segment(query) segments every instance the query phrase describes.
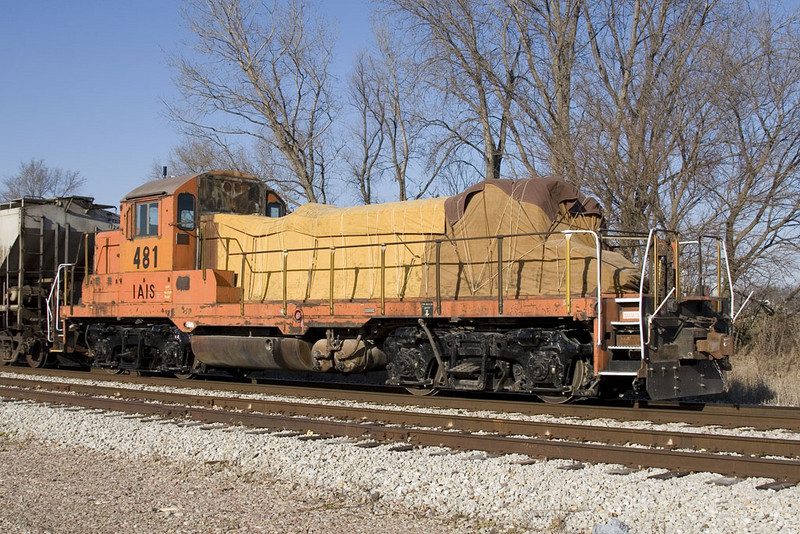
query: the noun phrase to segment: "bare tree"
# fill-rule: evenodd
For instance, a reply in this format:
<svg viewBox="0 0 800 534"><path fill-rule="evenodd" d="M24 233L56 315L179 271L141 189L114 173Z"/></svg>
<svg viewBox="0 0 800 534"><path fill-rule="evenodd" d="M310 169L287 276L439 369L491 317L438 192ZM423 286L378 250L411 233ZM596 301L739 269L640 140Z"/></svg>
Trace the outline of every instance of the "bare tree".
<svg viewBox="0 0 800 534"><path fill-rule="evenodd" d="M443 134L431 153L441 161L451 158L470 165L476 154L479 159L473 165L478 176L488 179L500 177L508 149L507 143L513 118L513 81L517 74L516 49L509 55L503 46L517 46L507 34L511 29L511 15L507 10L496 9L494 3L488 0L384 0L389 12L397 16L398 30L407 39L413 39L413 51L408 55L418 61L418 71L424 74L424 81L430 91L428 111L423 115L427 125L438 128Z"/></svg>
<svg viewBox="0 0 800 534"><path fill-rule="evenodd" d="M579 108L587 115L578 137L582 140L578 150L586 170L583 180L606 207L612 223L622 228L641 229L657 224L674 228L682 225L701 201L697 186L713 162L712 138L708 103L712 93L701 58L718 20L710 17L718 2L713 0L703 2L663 0L605 0L597 2L584 2L586 28L592 61L582 72Z"/></svg>
<svg viewBox="0 0 800 534"><path fill-rule="evenodd" d="M355 68L350 85L350 104L356 110L358 118L354 133L357 140L356 147L344 155L349 171L349 178L358 190L361 201L365 204L370 204L374 201L373 186L380 178L380 170L378 164L384 141L384 132L379 104L376 100L380 95L378 90L379 82L376 77L372 60L367 54L363 53L356 60Z"/></svg>
<svg viewBox="0 0 800 534"><path fill-rule="evenodd" d="M186 107L172 109L173 116L192 132L205 132L207 140L217 143L224 152L232 143L231 138L250 139L244 144L260 153L260 166L271 168L272 184L291 201L326 202L330 145L326 137L334 118L335 110L330 91L329 69L334 41L325 26L312 18L305 0L275 1L269 3L257 0L191 0L186 10L187 25L196 38L194 54L175 58L178 85L185 99Z"/></svg>
<svg viewBox="0 0 800 534"><path fill-rule="evenodd" d="M74 195L79 193L86 181L78 171L71 171L58 168L51 168L46 165L43 159L32 159L27 162L21 163L17 174L2 179L2 189L0 195L4 201L27 197L45 198Z"/></svg>
<svg viewBox="0 0 800 534"><path fill-rule="evenodd" d="M379 119L386 142L388 153L382 160L383 166L387 169L397 185L397 199L418 198L424 195L439 173L435 165L427 169L426 177L414 184L409 174L409 166L414 158L421 157L423 150L420 145L427 142L424 122L421 118L419 92L422 85L421 73L417 70L414 62L403 56L403 51L395 42L385 23L376 27L375 33L381 57L374 63L376 100Z"/></svg>
<svg viewBox="0 0 800 534"><path fill-rule="evenodd" d="M519 40L517 45L507 44L503 47L510 52L516 47L526 67L506 68L509 72L518 71L516 76L510 78L509 92L513 92L516 102L530 127L531 133L527 136L521 131L524 125L522 118L511 124L515 139L519 145L517 151L525 168L532 174L536 173L535 163L530 158L530 153L539 152L548 163L551 172L575 184L579 183L574 147L572 122L576 119L573 109L573 76L578 60L579 49L586 43L579 43L579 27L582 17L583 0L504 0L513 17L515 30L511 35ZM496 80L497 84L504 85L506 80Z"/></svg>
<svg viewBox="0 0 800 534"><path fill-rule="evenodd" d="M775 284L788 283L796 284L795 268L800 236L800 20L794 18L779 20L768 9L761 7L717 33L717 45L709 59L719 68L719 82L715 87L714 105L720 114L717 142L720 148L720 161L707 192L709 200L706 215L711 217L710 226L715 227L724 235L734 278L750 284L763 285L765 280Z"/></svg>
<svg viewBox="0 0 800 534"><path fill-rule="evenodd" d="M777 18L755 8L742 18L742 10L758 5L740 0L381 0L383 25L377 25L377 53L359 57L350 88L353 142L346 151L331 133L336 118L328 71L332 45L324 27L310 19L304 0L268 4L254 0L194 0L188 12L201 60L176 59L188 107L174 113L195 139L174 152L175 168L198 169L219 164L259 174L293 201L327 201L336 171L345 171L367 204L380 198L376 185L396 184L397 199L460 189L480 179L548 170L582 186L600 199L613 226L636 230L659 226L693 232L722 231L737 279L749 271L762 278L775 276L797 250L800 204L800 53L796 21ZM338 155L345 155L346 166L338 166Z"/></svg>

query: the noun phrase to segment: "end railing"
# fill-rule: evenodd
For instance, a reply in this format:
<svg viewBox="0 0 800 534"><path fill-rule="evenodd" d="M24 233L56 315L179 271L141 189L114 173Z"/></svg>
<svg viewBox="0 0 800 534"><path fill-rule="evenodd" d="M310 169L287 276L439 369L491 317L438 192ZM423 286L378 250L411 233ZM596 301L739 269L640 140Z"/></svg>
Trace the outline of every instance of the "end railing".
<svg viewBox="0 0 800 534"><path fill-rule="evenodd" d="M55 277L48 296L46 300L47 318L46 322L47 330L47 340L51 343L54 341L56 336L64 331L61 327L60 308L62 300L61 298L62 292L60 288L62 281L62 273L64 273L63 280L63 301L67 303L70 290L70 279L67 275L67 270L71 273L75 266L75 263L63 263L58 266Z"/></svg>

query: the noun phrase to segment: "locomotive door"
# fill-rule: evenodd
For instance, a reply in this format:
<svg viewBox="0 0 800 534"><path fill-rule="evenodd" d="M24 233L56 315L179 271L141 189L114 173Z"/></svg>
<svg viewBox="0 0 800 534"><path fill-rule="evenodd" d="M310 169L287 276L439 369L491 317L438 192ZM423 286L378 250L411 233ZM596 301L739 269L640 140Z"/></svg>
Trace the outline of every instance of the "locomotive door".
<svg viewBox="0 0 800 534"><path fill-rule="evenodd" d="M197 208L196 197L190 192L182 192L177 195L176 204L175 236L173 246L174 270L196 269L197 241Z"/></svg>

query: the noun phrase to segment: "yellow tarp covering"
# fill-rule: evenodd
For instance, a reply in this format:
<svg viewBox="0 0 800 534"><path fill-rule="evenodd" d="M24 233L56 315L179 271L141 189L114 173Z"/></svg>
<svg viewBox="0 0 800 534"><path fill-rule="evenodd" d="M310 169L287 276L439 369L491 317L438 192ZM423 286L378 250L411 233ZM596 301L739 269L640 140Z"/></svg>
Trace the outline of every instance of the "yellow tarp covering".
<svg viewBox="0 0 800 534"><path fill-rule="evenodd" d="M564 295L566 237L560 230L598 230L602 219L597 205L563 182L550 179L531 179L518 181L502 180L478 184L460 196L344 208L307 203L291 214L278 219L256 216L215 214L211 227L207 226L205 236L218 235L209 266L236 271L248 301L282 300L284 260L287 272L286 294L289 301L325 300L330 297L331 260L334 271L333 299L379 298L381 294L381 264L383 255L385 298L436 297L436 240L440 240L440 274L442 299L496 295L498 290L498 235L509 236L502 239L502 292L508 297L531 295ZM578 296L596 292L597 282L595 237L590 234L575 233L570 237L571 293ZM633 264L617 253L603 251L602 286L604 293L638 289L638 273ZM241 251L247 252L243 273ZM540 234L513 237L514 234Z"/></svg>
<svg viewBox="0 0 800 534"><path fill-rule="evenodd" d="M337 248L333 254L334 276L334 299L380 298L381 244L388 244L384 253L386 296L419 295L423 277L421 266L427 242L443 236L445 229L444 198L439 198L344 208L316 204L305 204L289 215L276 219L257 216L215 215L213 220L219 237L216 266L237 271L244 282L246 300L281 300L283 296L283 250L287 250L287 295L290 300L329 299L330 293L331 246ZM243 277L241 273L241 256L226 257L226 249L235 254L241 251L272 251L264 254L248 254Z"/></svg>

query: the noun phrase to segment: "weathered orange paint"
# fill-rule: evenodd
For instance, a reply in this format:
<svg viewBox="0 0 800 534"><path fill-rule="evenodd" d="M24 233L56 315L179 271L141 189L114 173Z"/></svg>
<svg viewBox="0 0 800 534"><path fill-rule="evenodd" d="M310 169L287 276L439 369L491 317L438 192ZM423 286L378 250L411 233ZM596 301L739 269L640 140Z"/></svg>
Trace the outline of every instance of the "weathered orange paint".
<svg viewBox="0 0 800 534"><path fill-rule="evenodd" d="M519 319L552 318L568 318L591 323L594 333L611 331L611 321L618 319L619 311L612 294L603 297L603 324L598 326L598 299L594 297L572 297L569 312L564 297L505 297L501 314L496 296L442 300L439 311L433 298L385 299L382 306L381 299L345 300L329 300L301 301L289 300L284 311L282 301L242 302L242 281L236 281L233 271L198 268L198 230L185 231L178 228L177 198L180 193L190 193L197 198L198 182L196 177L185 182L169 194L154 194L124 200L121 206L121 222L119 230L98 233L96 241L94 273L85 279L81 303L63 309L64 315L77 319L115 320L119 318L168 320L187 333L198 327L261 327L276 328L286 336L303 336L311 329L344 328L360 328L372 319L425 317L435 320L439 318L457 323L459 318ZM136 205L158 202L159 217L158 236L135 236ZM600 345L594 343L594 369L597 373L607 367L609 358L606 340L602 339ZM147 246L150 262L145 267L142 254ZM269 202L280 200L270 192Z"/></svg>
<svg viewBox="0 0 800 534"><path fill-rule="evenodd" d="M120 272L141 272L170 271L174 269L192 269L196 267L196 251L197 241L196 230L184 231L178 228L177 198L180 193L189 193L197 197L197 179L193 178L175 190L173 194L162 196L148 196L122 202L120 232L124 234L120 247ZM136 236L135 225L136 208L142 203L159 202L158 236ZM150 251L149 264L145 268L142 256L145 247ZM154 258L153 250L157 250L157 265ZM138 265L134 260L138 252ZM182 236L183 243L179 243L179 236Z"/></svg>

